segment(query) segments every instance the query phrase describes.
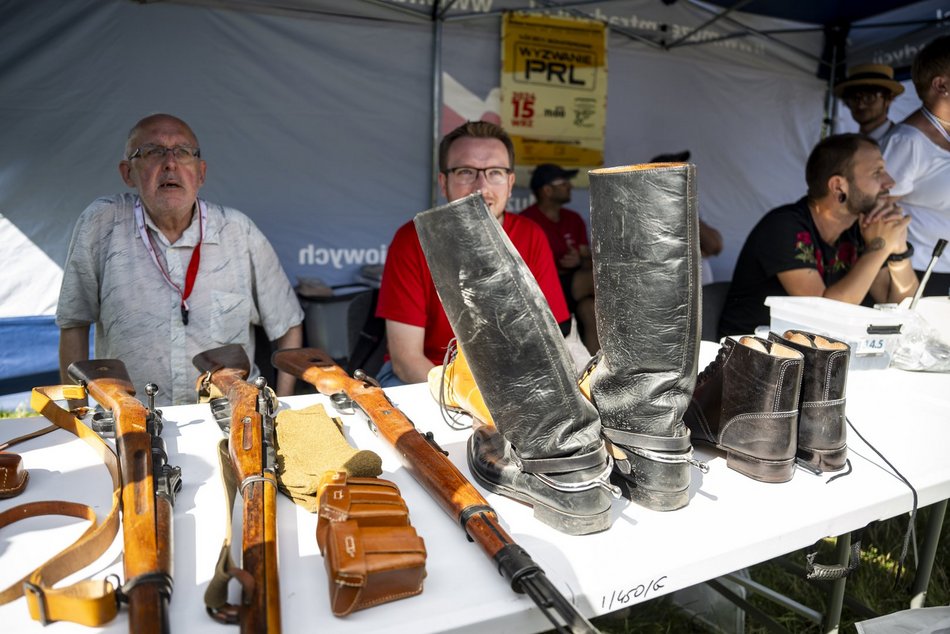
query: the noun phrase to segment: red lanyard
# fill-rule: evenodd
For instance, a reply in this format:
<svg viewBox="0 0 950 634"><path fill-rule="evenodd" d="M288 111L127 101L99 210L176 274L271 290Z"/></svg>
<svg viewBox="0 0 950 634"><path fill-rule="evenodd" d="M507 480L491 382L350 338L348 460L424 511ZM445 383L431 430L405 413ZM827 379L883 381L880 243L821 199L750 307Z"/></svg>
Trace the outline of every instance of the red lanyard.
<svg viewBox="0 0 950 634"><path fill-rule="evenodd" d="M189 306L187 300L193 289L197 276L200 260L200 252L206 220L207 211L205 206L200 200L195 202L199 209L199 240L194 249L187 268L184 291L173 282L158 257L151 237L147 230L144 217L144 212L140 200L136 203L134 212L137 227L141 238L154 264L159 270L167 284L175 290L181 298L180 307L183 325L188 325Z"/></svg>

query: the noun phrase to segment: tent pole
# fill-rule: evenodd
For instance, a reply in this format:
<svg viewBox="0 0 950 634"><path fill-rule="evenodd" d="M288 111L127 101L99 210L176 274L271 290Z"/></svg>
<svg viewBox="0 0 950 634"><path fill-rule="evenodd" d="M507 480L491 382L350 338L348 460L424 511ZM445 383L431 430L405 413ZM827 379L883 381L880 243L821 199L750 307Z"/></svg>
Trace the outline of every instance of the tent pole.
<svg viewBox="0 0 950 634"><path fill-rule="evenodd" d="M849 26L834 25L825 28L826 47L822 57L828 60L829 71L825 98L824 115L820 136L823 139L835 133L835 129L837 110L837 103L834 93L834 87L837 81L839 67L845 63L846 57L846 42Z"/></svg>
<svg viewBox="0 0 950 634"><path fill-rule="evenodd" d="M432 75L432 129L431 152L429 177L430 187L430 208L436 205L438 194L437 179L436 175L438 171L438 151L441 127L442 81L442 42L443 20L434 13L432 22L433 26Z"/></svg>

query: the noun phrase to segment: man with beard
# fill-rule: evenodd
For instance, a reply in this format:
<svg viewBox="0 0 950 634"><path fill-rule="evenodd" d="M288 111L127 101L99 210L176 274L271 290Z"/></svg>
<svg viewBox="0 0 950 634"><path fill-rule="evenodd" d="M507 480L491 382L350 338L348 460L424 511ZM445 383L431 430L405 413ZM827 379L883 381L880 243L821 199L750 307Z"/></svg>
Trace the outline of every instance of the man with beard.
<svg viewBox="0 0 950 634"><path fill-rule="evenodd" d="M869 293L875 302L897 302L914 294L918 285L909 257L913 251L907 240L907 227L911 221L887 194L895 182L887 172L878 143L861 134L843 134L829 137L818 143L809 156L806 166L807 195L798 202L769 211L751 231L739 256L719 327L720 335L752 334L757 326L769 324L769 309L763 304L767 296L820 296L860 305Z"/></svg>
<svg viewBox="0 0 950 634"><path fill-rule="evenodd" d="M195 370L191 360L197 353L227 344L241 344L250 359L254 359L254 326L259 324L276 347L299 347L302 343L302 309L271 245L250 219L238 211L196 197L205 180L206 168L195 133L183 120L167 114L154 114L139 121L130 131L118 170L125 184L136 191L96 199L79 217L70 242L56 315L60 333L59 354L62 380L68 382L66 368L73 362L87 359L90 324L95 323L95 357L116 358L125 364L139 397L144 399L146 382L158 384L157 404L185 404L195 402ZM278 373L276 389L279 395L292 395L295 378L290 374Z"/></svg>

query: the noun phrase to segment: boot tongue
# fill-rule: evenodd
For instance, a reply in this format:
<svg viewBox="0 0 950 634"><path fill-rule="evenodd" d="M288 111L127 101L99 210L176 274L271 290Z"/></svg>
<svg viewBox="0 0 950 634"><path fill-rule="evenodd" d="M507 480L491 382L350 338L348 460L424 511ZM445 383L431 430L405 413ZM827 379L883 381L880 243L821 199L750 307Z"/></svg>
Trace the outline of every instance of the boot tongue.
<svg viewBox="0 0 950 634"><path fill-rule="evenodd" d="M755 337L748 336L744 336L739 339L740 344L760 352L768 354L769 352L762 341Z"/></svg>
<svg viewBox="0 0 950 634"><path fill-rule="evenodd" d="M793 331L786 331L782 337L787 340L805 347L808 348L813 348L817 347L811 340L809 337L802 333Z"/></svg>
<svg viewBox="0 0 950 634"><path fill-rule="evenodd" d="M819 335L815 335L814 339L815 347L824 350L847 350L848 348L847 344L839 341L835 341L827 339Z"/></svg>

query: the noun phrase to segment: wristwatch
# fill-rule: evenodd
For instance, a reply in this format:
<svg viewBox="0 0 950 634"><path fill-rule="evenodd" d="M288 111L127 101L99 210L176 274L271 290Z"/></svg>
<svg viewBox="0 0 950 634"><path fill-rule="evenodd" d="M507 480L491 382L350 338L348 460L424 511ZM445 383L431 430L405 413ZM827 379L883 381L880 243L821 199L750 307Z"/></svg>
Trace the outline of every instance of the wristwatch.
<svg viewBox="0 0 950 634"><path fill-rule="evenodd" d="M912 243L906 242L907 249L901 253L891 254L887 259L888 262L900 262L911 257L914 253L914 248Z"/></svg>

